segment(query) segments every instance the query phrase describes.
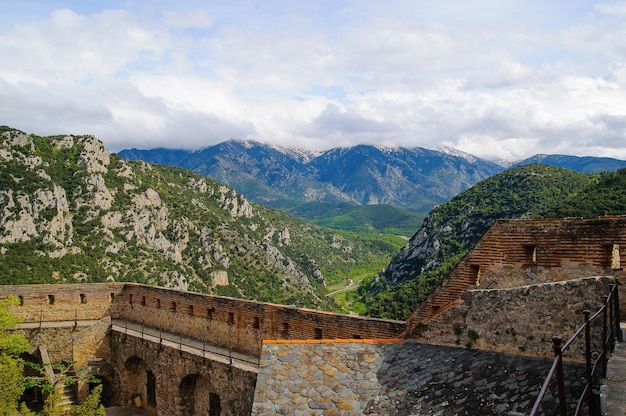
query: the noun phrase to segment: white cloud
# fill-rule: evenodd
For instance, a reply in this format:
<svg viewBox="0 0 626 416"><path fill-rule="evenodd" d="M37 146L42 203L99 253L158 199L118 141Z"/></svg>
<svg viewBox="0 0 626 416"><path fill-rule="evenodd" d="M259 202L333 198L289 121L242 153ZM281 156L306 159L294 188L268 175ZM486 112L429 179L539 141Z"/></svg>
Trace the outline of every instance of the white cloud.
<svg viewBox="0 0 626 416"><path fill-rule="evenodd" d="M626 17L626 1L619 1L614 3L603 3L595 5L595 9L601 12L609 15L613 15L619 17Z"/></svg>
<svg viewBox="0 0 626 416"><path fill-rule="evenodd" d="M166 11L164 14L164 21L167 26L173 28L208 28L212 26L213 20L211 14L203 10L192 10L180 12L176 11Z"/></svg>
<svg viewBox="0 0 626 416"><path fill-rule="evenodd" d="M0 30L0 112L3 124L40 134L87 133L99 135L113 152L125 147L201 147L234 137L298 146L324 148L362 143L433 147L443 144L489 158L521 158L537 153L593 154L626 158L626 60L624 2L591 4L584 1L552 2L495 2L484 0L430 4L399 0L384 3L369 1L316 2L311 4L275 1L255 4L241 0L222 4L185 0L172 6L165 2L132 3L135 9L79 9L84 5L49 11L45 18L20 19ZM111 7L125 7L125 1L111 2Z"/></svg>

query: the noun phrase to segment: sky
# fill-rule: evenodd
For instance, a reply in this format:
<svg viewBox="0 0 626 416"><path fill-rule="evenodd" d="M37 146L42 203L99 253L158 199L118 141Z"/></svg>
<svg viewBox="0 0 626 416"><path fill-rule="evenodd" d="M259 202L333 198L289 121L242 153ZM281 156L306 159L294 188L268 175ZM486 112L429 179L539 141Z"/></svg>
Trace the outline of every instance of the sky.
<svg viewBox="0 0 626 416"><path fill-rule="evenodd" d="M517 160L537 154L557 154L603 156L626 160L626 1L558 0L319 0L309 2L288 0L89 0L0 0L0 123L37 135L88 134L97 136L111 152L132 148L200 149L232 138L318 151L361 144L432 148L447 146L490 160Z"/></svg>

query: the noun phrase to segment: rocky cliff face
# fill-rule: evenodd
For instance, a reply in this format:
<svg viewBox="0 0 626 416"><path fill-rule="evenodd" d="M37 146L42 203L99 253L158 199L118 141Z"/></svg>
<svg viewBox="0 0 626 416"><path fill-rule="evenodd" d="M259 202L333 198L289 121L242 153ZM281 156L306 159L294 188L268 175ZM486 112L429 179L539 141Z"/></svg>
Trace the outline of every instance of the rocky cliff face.
<svg viewBox="0 0 626 416"><path fill-rule="evenodd" d="M126 161L108 152L99 140L91 136L60 136L43 138L2 127L0 136L0 263L5 283L100 281L135 281L177 288L314 307L329 307L328 301L321 297L316 287L324 284L324 276L317 264L325 260L311 257L311 253L294 246L293 240L303 239L308 226L287 224L266 208L253 205L232 189L196 174L179 169L161 167L138 161ZM328 243L328 249L345 254L345 247L333 248Z"/></svg>
<svg viewBox="0 0 626 416"><path fill-rule="evenodd" d="M565 169L551 166L533 164L516 167L486 179L458 195L450 201L433 209L429 214L418 231L413 235L404 247L372 284L371 291L377 293L386 286L392 286L418 278L425 272L437 270L443 266L449 268L455 265L463 254L474 245L496 220L503 218L539 217L546 208L561 204L569 195L574 195L594 182L591 176Z"/></svg>

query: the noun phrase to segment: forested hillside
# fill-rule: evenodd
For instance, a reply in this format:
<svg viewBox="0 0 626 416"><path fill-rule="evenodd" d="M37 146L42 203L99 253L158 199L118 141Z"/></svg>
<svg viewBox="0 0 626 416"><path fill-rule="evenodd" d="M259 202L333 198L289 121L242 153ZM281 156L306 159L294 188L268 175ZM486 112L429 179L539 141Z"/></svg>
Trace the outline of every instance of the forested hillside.
<svg viewBox="0 0 626 416"><path fill-rule="evenodd" d="M402 244L400 239L360 236L325 229L272 209L252 203L230 188L193 172L136 161L127 161L109 153L94 136L71 136L37 137L3 126L0 130L0 272L3 284L73 282L130 281L257 300L334 310L334 303L324 296L326 285L345 278L346 273L359 268L382 268Z"/></svg>
<svg viewBox="0 0 626 416"><path fill-rule="evenodd" d="M584 217L589 218L606 215L626 215L626 169L621 169L616 172L606 172L602 173L596 185L591 186L580 192L568 198L561 203L541 212L541 216L546 217Z"/></svg>
<svg viewBox="0 0 626 416"><path fill-rule="evenodd" d="M530 164L511 169L484 180L460 194L447 203L433 209L421 227L389 265L371 283L360 288L360 301L366 305L367 314L371 316L400 319L405 319L430 292L495 221L501 218L529 218L556 215L555 207L574 206L586 194L593 201L608 198L607 189L612 189L615 194L620 192L618 183L622 173L599 175L589 175L546 165ZM616 214L624 213L624 205L606 203L607 209L599 212ZM582 212L571 209L569 213L584 216ZM623 181L620 194L626 194Z"/></svg>
<svg viewBox="0 0 626 416"><path fill-rule="evenodd" d="M420 214L416 214L390 205L379 204L373 205L357 205L346 203L309 202L285 211L299 217L324 227L349 231L364 235L373 234L390 234L410 237L420 225L425 216Z"/></svg>

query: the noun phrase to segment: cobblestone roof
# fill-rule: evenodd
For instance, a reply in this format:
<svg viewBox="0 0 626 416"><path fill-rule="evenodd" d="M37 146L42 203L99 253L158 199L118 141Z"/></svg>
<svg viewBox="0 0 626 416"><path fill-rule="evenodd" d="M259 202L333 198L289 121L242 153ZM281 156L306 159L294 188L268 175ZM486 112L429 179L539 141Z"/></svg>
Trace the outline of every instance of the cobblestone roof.
<svg viewBox="0 0 626 416"><path fill-rule="evenodd" d="M505 415L510 411L529 412L552 363L551 359L533 358L492 352L390 340L378 342L318 342L304 341L288 343L266 343L263 348L252 415L442 415L466 415L470 416ZM578 365L569 364L565 367L571 378ZM553 414L552 407L548 404L545 414Z"/></svg>

